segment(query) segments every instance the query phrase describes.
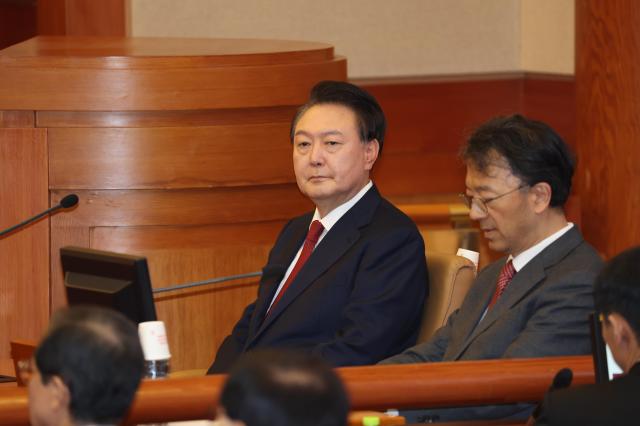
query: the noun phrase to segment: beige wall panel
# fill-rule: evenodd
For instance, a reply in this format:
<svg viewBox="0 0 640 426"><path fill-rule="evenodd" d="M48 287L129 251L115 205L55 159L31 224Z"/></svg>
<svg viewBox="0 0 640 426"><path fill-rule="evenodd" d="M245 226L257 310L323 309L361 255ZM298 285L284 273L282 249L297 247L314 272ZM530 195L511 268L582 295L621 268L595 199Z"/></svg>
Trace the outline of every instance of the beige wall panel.
<svg viewBox="0 0 640 426"><path fill-rule="evenodd" d="M131 36L276 38L298 40L322 41L335 45L336 53L347 57L349 61L349 77L357 77L473 73L518 70L520 63L520 0L406 0L395 2L383 0L329 0L322 2L310 1L272 0L267 2L259 0L236 2L228 0L130 0Z"/></svg>
<svg viewBox="0 0 640 426"><path fill-rule="evenodd" d="M521 50L521 70L536 72L547 72L565 74L574 74L575 13L574 0L522 0L521 7L521 17L522 21L521 34L522 45Z"/></svg>

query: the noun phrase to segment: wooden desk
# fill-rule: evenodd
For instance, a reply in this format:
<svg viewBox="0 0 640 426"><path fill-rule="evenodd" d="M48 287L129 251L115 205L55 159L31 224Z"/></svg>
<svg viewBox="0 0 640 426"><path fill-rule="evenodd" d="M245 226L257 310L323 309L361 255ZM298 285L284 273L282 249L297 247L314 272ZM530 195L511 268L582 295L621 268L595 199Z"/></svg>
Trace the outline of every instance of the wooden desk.
<svg viewBox="0 0 640 426"><path fill-rule="evenodd" d="M388 408L418 408L540 401L557 371L566 367L573 369L575 385L590 383L594 380L592 357L560 357L558 358L456 362L406 365L337 368L350 394L352 410L384 410ZM205 377L179 378L144 382L140 387L129 418L129 423L146 423L213 418L219 394L225 379L222 375ZM0 389L0 425L24 425L28 424L27 394L25 388Z"/></svg>

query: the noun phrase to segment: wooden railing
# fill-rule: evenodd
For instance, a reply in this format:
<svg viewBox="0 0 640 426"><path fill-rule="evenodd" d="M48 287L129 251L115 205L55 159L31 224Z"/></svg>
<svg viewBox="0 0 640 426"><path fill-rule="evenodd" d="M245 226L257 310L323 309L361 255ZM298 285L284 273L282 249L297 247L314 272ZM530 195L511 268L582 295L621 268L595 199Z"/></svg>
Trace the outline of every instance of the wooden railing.
<svg viewBox="0 0 640 426"><path fill-rule="evenodd" d="M338 372L344 381L350 395L352 410L435 407L539 401L549 386L557 371L565 367L572 368L574 375L573 384L592 383L594 379L592 359L588 357L559 357L555 358L507 360L473 361L402 365L338 368ZM218 375L209 377L175 378L144 382L140 388L128 419L128 423L144 423L213 418L215 409L225 376ZM0 425L28 425L27 390L18 387L0 389Z"/></svg>

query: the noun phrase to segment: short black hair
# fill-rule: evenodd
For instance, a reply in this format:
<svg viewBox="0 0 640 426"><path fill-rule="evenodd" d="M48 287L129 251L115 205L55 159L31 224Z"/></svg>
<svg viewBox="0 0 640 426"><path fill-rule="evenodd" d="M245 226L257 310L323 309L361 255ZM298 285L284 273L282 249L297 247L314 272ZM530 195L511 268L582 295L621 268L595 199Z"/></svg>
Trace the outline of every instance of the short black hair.
<svg viewBox="0 0 640 426"><path fill-rule="evenodd" d="M323 104L334 104L346 107L353 111L356 116L360 138L363 143L376 139L379 144L379 152L382 152L386 128L386 118L378 102L370 93L355 85L340 81L320 81L311 90L309 100L298 109L292 121L290 132L290 138L293 143L296 125L304 113L313 106Z"/></svg>
<svg viewBox="0 0 640 426"><path fill-rule="evenodd" d="M529 119L517 114L509 116L493 118L474 131L463 148L461 154L464 161L472 164L483 172L495 159L496 154L505 159L514 174L530 187L541 182L547 182L552 189L550 207L562 207L566 202L571 191L572 179L575 167L575 157L566 143L551 127L542 122Z"/></svg>
<svg viewBox="0 0 640 426"><path fill-rule="evenodd" d="M49 330L37 348L35 354L35 361L44 384L48 383L54 375L60 377L70 391L70 414L75 421L102 424L119 422L126 414L144 373L144 358L136 326L119 312L96 307L76 306L56 312L54 316Z"/></svg>
<svg viewBox="0 0 640 426"><path fill-rule="evenodd" d="M349 403L345 390L339 378L323 360L309 354L289 351L262 350L248 353L232 369L222 391L220 402L229 418L243 422L248 426L346 426Z"/></svg>
<svg viewBox="0 0 640 426"><path fill-rule="evenodd" d="M625 318L636 334L636 338L640 339L640 246L624 251L608 261L596 280L594 287L594 304L597 312L606 315L617 313Z"/></svg>

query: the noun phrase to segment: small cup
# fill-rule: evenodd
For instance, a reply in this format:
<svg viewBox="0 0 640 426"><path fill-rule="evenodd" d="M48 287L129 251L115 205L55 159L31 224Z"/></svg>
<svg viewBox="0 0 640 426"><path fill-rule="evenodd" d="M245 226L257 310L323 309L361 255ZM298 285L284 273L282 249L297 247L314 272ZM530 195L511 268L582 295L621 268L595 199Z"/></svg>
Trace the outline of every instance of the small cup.
<svg viewBox="0 0 640 426"><path fill-rule="evenodd" d="M146 360L165 360L171 357L164 323L161 321L149 321L140 323L138 328L139 336L144 355Z"/></svg>

